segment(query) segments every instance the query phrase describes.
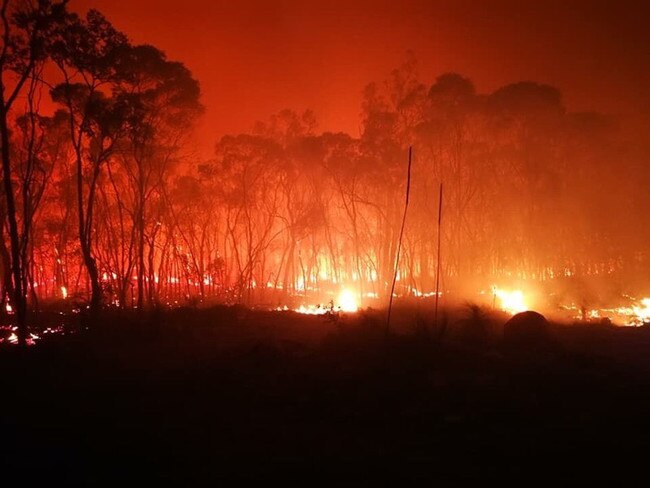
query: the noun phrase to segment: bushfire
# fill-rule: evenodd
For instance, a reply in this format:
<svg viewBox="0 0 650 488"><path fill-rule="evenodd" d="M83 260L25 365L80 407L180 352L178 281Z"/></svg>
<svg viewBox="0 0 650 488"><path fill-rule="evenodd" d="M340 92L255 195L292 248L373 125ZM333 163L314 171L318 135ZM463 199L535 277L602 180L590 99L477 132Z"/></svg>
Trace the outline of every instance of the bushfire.
<svg viewBox="0 0 650 488"><path fill-rule="evenodd" d="M96 10L83 17L68 11L64 1L55 16L49 2L7 2L5 49L11 56L0 59L7 84L0 114L3 145L2 238L0 242L0 297L24 340L28 315L42 306L65 307L96 313L106 306L142 310L163 306L219 304L289 308L317 315L333 309L350 314L365 306L385 307L392 298L450 302L490 297L488 306L512 314L532 308L551 311L564 307L582 320L608 319L637 326L648 321L648 304L644 298L605 306L588 296L606 283L633 297L648 295L650 220L647 120L642 117L617 116L567 105L559 88L541 83L500 80L501 85L482 92L470 78L454 72L432 74L432 65L420 71L417 56L409 54L381 80L370 80L353 112L361 115L353 133L321 125L313 110L285 110L260 116L259 122L218 137L206 129L210 150L202 155L193 150L204 107L199 80L188 68L152 45L134 43ZM545 295L573 285L574 289L553 303ZM360 93L363 85L350 87L350 93ZM48 42L25 42L35 36Z"/></svg>

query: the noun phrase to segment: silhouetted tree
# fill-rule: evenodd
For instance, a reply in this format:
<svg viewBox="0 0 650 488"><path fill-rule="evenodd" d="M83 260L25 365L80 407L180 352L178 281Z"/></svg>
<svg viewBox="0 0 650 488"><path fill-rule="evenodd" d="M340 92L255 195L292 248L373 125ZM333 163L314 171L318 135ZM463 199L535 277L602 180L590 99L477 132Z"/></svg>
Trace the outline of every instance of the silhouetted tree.
<svg viewBox="0 0 650 488"><path fill-rule="evenodd" d="M97 313L102 301L102 291L98 267L93 250L94 213L98 182L103 166L112 155L117 141L123 132L126 120L126 107L122 100L111 95L112 87L121 80L120 61L128 50L127 38L118 31L97 11L91 9L84 20L75 15L69 15L64 24L60 26L59 41L53 45L53 58L65 81L52 89L52 98L66 109L69 117L70 137L75 156L78 228L80 246L84 264L87 270L91 291L90 309L92 313Z"/></svg>
<svg viewBox="0 0 650 488"><path fill-rule="evenodd" d="M27 293L25 276L27 272L26 251L30 229L31 216L23 215L25 223L22 234L22 240L18 224L18 212L13 183L16 171L12 167L11 155L10 118L18 97L25 92L26 86L30 109L30 117L34 117L34 99L37 95L36 90L37 78L40 73L40 67L46 57L54 26L61 22L65 14L65 2L54 2L46 0L19 2L3 0L0 9L0 18L2 22L2 48L0 52L0 137L3 183L10 240L12 279L11 293L18 328L20 345L25 345L27 337L26 308ZM33 160L33 148L29 148L28 161L29 171L27 182L31 179L31 171Z"/></svg>

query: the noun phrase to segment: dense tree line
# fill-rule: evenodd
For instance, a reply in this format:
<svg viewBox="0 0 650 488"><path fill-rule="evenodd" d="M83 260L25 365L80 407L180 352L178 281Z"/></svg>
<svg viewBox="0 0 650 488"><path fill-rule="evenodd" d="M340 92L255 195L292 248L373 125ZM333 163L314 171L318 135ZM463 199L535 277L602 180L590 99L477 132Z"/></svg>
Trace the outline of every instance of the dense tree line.
<svg viewBox="0 0 650 488"><path fill-rule="evenodd" d="M368 85L364 92L361 133L357 138L343 133L319 133L313 113L284 110L247 133L220 138L211 161L189 160L184 149L193 124L202 112L199 85L187 68L151 45L134 45L96 10L82 17L69 11L64 0L2 0L3 43L0 58L0 122L3 187L0 248L2 299L11 302L24 339L28 303L35 309L39 299L84 299L94 313L107 304L139 308L189 299L252 303L280 303L295 295L315 296L350 284L362 296L385 297L393 272L405 184L407 147L414 147L412 197L399 272L398 293L418 295L431 291L436 259L437 187L445 184L442 277L446 288L481 285L499 279L553 280L565 276L586 276L647 271L648 209L647 135L640 121L617 120L598 113L568 113L556 88L531 82L513 83L488 94L478 93L469 78L446 73L429 85L419 79L415 61L410 58L383 82Z"/></svg>

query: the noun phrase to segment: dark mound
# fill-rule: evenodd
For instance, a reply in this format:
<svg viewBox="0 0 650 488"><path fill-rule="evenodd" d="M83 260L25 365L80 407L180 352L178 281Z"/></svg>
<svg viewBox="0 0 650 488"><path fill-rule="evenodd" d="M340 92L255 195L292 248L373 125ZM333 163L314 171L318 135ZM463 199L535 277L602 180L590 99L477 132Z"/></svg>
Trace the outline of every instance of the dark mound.
<svg viewBox="0 0 650 488"><path fill-rule="evenodd" d="M544 316L539 313L532 311L526 311L515 315L504 324L503 340L505 345L520 347L537 347L543 345L547 345L550 341L549 323Z"/></svg>

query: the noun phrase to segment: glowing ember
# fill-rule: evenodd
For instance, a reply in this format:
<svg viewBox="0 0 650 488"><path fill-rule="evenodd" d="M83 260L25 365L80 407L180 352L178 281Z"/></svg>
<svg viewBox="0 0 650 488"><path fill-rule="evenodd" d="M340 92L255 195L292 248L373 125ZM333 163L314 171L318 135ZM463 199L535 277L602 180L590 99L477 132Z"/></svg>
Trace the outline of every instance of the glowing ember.
<svg viewBox="0 0 650 488"><path fill-rule="evenodd" d="M493 294L499 300L500 309L513 315L528 310L529 308L526 302L522 290L503 290L493 286Z"/></svg>
<svg viewBox="0 0 650 488"><path fill-rule="evenodd" d="M11 345L15 345L19 344L19 338L17 334L17 327L13 326L0 326L0 333L2 333L0 337L0 344L6 343ZM26 339L26 345L31 346L35 345L37 340L41 340L39 336L33 333L29 333Z"/></svg>
<svg viewBox="0 0 650 488"><path fill-rule="evenodd" d="M66 287L65 286L61 286L61 291L62 297L63 299L67 299L68 295L68 292Z"/></svg>

